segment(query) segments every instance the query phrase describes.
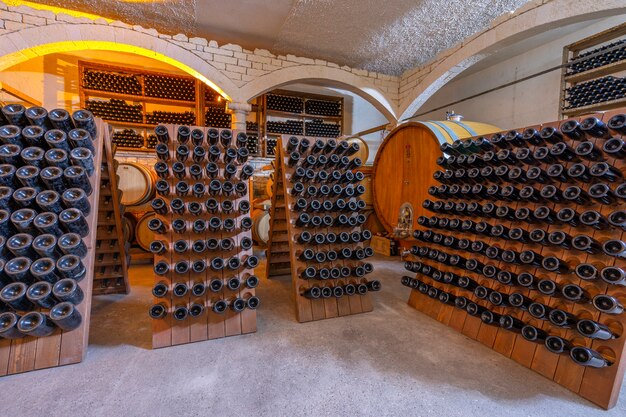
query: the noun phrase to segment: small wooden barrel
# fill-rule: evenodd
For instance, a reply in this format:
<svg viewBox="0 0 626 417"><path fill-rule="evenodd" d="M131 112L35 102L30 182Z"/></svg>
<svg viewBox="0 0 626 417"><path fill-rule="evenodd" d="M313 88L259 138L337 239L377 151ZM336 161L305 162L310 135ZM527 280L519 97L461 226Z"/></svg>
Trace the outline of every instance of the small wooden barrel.
<svg viewBox="0 0 626 417"><path fill-rule="evenodd" d="M366 164L369 157L369 148L367 144L362 138L358 137L354 137L346 140L350 144L354 143L358 144L360 148L359 152L358 152L351 157L356 157L360 158L364 165Z"/></svg>
<svg viewBox="0 0 626 417"><path fill-rule="evenodd" d="M123 192L121 204L128 206L142 205L148 202L154 197L155 189L156 175L152 169L139 163L129 162L121 162L116 170L119 177L118 188Z"/></svg>
<svg viewBox="0 0 626 417"><path fill-rule="evenodd" d="M135 229L135 238L138 244L143 250L148 251L150 250L150 245L154 239L154 233L148 228L148 224L150 220L154 218L157 215L153 212L148 212L141 217L137 222Z"/></svg>
<svg viewBox="0 0 626 417"><path fill-rule="evenodd" d="M130 213L126 212L122 218L122 222L124 237L124 241L132 243L135 239L135 229L137 224L137 220L135 216Z"/></svg>
<svg viewBox="0 0 626 417"><path fill-rule="evenodd" d="M253 222L252 233L252 237L254 241L261 245L266 245L269 240L270 215L267 211L263 210L254 210L251 217Z"/></svg>

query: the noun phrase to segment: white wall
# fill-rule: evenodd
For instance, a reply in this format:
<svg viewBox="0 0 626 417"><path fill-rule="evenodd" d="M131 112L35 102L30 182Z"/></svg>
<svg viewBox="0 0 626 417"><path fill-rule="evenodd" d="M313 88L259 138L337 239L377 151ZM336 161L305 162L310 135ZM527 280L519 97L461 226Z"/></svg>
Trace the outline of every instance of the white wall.
<svg viewBox="0 0 626 417"><path fill-rule="evenodd" d="M510 129L557 120L559 109L560 80L561 70L557 70L449 107L456 112L463 115L466 120L485 122L506 129ZM476 72L468 70L469 75L462 74L441 89L419 110L418 114L530 75L561 64L563 47L566 45L624 22L624 16L618 16L586 25L572 33ZM419 116L416 120L440 120L445 117L445 109Z"/></svg>

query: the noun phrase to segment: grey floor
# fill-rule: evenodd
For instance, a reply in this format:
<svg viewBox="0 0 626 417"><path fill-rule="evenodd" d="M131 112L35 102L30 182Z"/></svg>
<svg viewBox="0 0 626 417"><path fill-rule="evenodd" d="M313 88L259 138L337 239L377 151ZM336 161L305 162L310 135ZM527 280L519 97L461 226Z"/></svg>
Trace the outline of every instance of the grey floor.
<svg viewBox="0 0 626 417"><path fill-rule="evenodd" d="M622 389L622 399L613 410L606 412L546 379L412 309L406 304L409 290L401 286L402 264L396 259L376 257L375 274L383 283L383 291L375 296L375 309L372 313L299 325L295 320L289 281L263 280L258 292L264 304L259 312L258 333L151 351L151 329L146 310L150 302L151 269L147 266L131 268L132 295L99 297L94 301L88 358L81 364L0 378L0 416L288 416L493 416L626 416L626 389Z"/></svg>

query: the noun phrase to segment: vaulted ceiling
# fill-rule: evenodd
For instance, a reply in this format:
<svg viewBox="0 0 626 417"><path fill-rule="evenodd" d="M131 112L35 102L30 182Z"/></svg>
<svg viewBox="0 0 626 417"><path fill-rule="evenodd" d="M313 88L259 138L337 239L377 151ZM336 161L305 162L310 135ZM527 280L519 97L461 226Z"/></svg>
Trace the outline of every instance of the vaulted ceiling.
<svg viewBox="0 0 626 417"><path fill-rule="evenodd" d="M396 75L427 62L439 53L471 35L487 27L492 20L525 4L527 0L128 0L39 0L39 2L95 14L146 27L153 27L164 33L182 33L216 40L221 43L234 43L250 49L263 48L279 54L290 54L322 59L356 68Z"/></svg>

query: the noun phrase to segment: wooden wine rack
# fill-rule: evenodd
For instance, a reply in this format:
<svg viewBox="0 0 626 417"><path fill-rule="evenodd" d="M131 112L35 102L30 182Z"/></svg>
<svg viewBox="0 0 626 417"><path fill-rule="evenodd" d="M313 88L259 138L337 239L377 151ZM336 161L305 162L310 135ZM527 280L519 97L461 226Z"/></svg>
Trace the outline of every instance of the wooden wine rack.
<svg viewBox="0 0 626 417"><path fill-rule="evenodd" d="M287 165L289 154L286 149L286 142L291 135L283 135L278 141L276 148L275 186L272 204L272 213L270 223L270 241L268 245L268 276L283 273L287 262L289 262L293 286L297 320L301 322L306 322L368 312L373 311L373 306L370 291L363 295L356 294L351 296L309 299L301 294L315 284L321 287L339 285L351 282L367 282L366 278L347 278L322 280L314 279L306 280L301 278L301 270L309 266L317 266L321 264L304 262L298 259L297 252L305 249L309 246L298 243L297 238L298 228L295 223L299 214L294 210L296 197L291 194L291 178L296 168ZM322 227L309 230L313 232L328 232L335 231L335 227ZM342 246L339 242L332 245L327 244L319 246L327 250L338 249ZM349 261L343 261L339 259L331 263L335 266L349 265ZM361 231L361 226L356 226L347 232ZM357 248L363 248L363 242L352 244ZM326 138L315 138L326 142ZM277 188L279 183L283 189ZM283 200L284 207L280 207ZM296 138L303 139L302 135Z"/></svg>
<svg viewBox="0 0 626 417"><path fill-rule="evenodd" d="M617 401L625 370L626 313L615 315L602 313L589 303L576 303L557 296L549 296L522 286L505 285L495 279L489 279L483 275L443 264L425 257L417 257L419 261L441 271L470 276L480 285L507 295L514 292L518 292L551 308L559 308L581 319L591 319L608 326L618 337L611 340L588 339L572 328L557 327L547 320L541 320L518 308L497 306L476 296L473 291L437 281L419 272L416 277L429 286L456 296L463 296L475 303L501 315L507 314L545 331L551 336L558 336L570 341L572 346L584 346L595 350L612 363L609 367L600 368L584 367L573 361L567 351L561 354L552 353L541 343L530 342L520 334L504 329L497 324L491 325L459 308L444 303L415 289L410 292L409 304L420 311L552 380L592 402L606 409L613 407ZM483 255L459 250L429 242L420 241L418 245L478 260L484 264L517 274L523 272L531 273L538 279L551 279L560 287L569 284L577 284L587 291L590 298L599 294L609 294L626 305L626 287L608 285L599 278L593 281L583 280L573 273L559 274L524 264L517 266L497 259L493 260ZM608 256L603 253L594 255L572 249L565 250L560 247L514 241L474 234L460 235L455 231L432 228L433 232L473 241L481 240L489 245L518 252L532 250L544 257L554 256L570 265L571 269L580 263L589 263L625 267L625 259ZM539 228L547 232L562 231L573 237L585 233L600 242L610 239L626 239L626 233L618 229L596 230L583 224L573 227L568 224L529 224L525 222L488 218L477 218L454 213L453 217L463 220L485 221L493 226L499 224L509 228L518 227L528 231ZM519 207L526 207L532 210L541 205L549 206L555 212L564 207L570 207L579 214L590 209L598 211L605 217L613 211L624 208L623 201L605 206L592 199L592 205L578 205L570 201L564 201L558 204L551 202L538 204L528 201L494 204L508 206L514 210ZM626 162L606 155L609 164L625 173ZM606 122L614 115L626 112L626 108L611 112L592 115ZM550 126L558 128L562 122L553 122L531 127L538 130ZM588 136L586 140L593 142L601 150L604 140ZM573 148L579 143L564 136L564 141ZM552 183L562 190L572 183ZM593 183L578 183L586 192ZM484 205L493 200L472 200ZM542 184L529 184L540 190ZM584 159L585 166L594 163ZM612 137L621 136L611 130ZM438 217L451 217L436 213ZM561 163L568 167L573 163ZM526 128L516 130L521 133ZM580 121L587 117L575 119Z"/></svg>
<svg viewBox="0 0 626 417"><path fill-rule="evenodd" d="M103 155L101 151L93 154L95 170L89 181L93 190L89 200L92 210L86 219L89 226L89 235L83 239L88 249L88 254L83 260L87 275L78 284L84 294L84 300L76 306L82 317L81 326L71 331L63 331L58 328L49 336L40 338L29 336L18 339L0 339L0 376L77 363L81 362L85 356L88 343L95 256L96 233L101 172L98 168L101 164ZM106 125L100 119L96 119L98 137L94 142L95 149L101 149L98 145L105 140Z"/></svg>
<svg viewBox="0 0 626 417"><path fill-rule="evenodd" d="M128 294L130 290L128 275L129 257L129 243L124 240L123 228L121 218L123 214L124 207L120 202L123 194L118 187L118 177L116 173L117 164L114 158L115 151L110 139L110 127L105 124L105 139L102 143L103 160L101 166L101 174L99 208L96 249L93 295L120 294Z"/></svg>
<svg viewBox="0 0 626 417"><path fill-rule="evenodd" d="M166 234L155 233L155 240L163 240L170 246L164 253L154 255L154 265L163 260L170 265L170 270L166 276L155 275L155 284L165 282L168 286L168 294L162 298L154 298L155 305L161 303L167 305L167 315L162 319L152 319L153 339L153 349L256 332L257 328L256 317L256 310L246 308L240 313L236 313L229 308L222 314L217 314L210 309L216 300L227 300L235 297L244 298L255 295L255 289L245 287L245 276L254 275L254 270L241 268L232 274L241 281L241 287L234 292L225 285L229 277L226 268L218 272L211 271L210 264L212 257L219 256L226 260L230 257L252 255L252 248L246 251L240 250L240 241L245 237L251 238L251 231L241 231L240 227L242 219L250 214L239 214L236 209L241 201L249 201L249 188L245 195L238 197L234 195L232 199L235 204L234 214L228 215L224 214L204 215L200 218L207 220L214 216L221 216L222 220L226 218L234 218L236 225L235 230L230 233L224 231L212 232L207 228L202 234L194 233L190 226L197 217L187 212L183 215L173 215L170 211L167 215L155 214L166 224ZM190 248L194 240L232 238L236 244L232 251L226 252L218 250L206 251L202 254L194 254ZM180 321L173 318L173 311L178 305L188 306L197 302L206 308L199 317L188 317ZM196 273L192 270L185 274L174 273L173 268L177 261L196 261L203 259L207 262L207 269L201 273ZM178 125L165 125L169 132L170 161L175 161L175 149L178 144L177 137ZM174 218L183 218L187 225L187 231L183 234L175 234L170 227ZM175 253L172 247L175 240L186 239L190 250L182 254ZM186 296L175 297L172 290L177 283L187 284L189 290ZM199 282L206 284L206 293L200 297L195 297L191 291L192 285ZM212 292L209 288L209 282L215 278L222 280L224 287L218 292ZM188 196L182 197L186 204L192 201L197 201L204 205L207 198L195 198L191 192ZM170 175L169 179L171 192L171 196L161 197L169 204L177 179ZM220 169L219 179L223 179L224 165L221 159L217 163ZM205 136L210 128L190 126L190 129L201 129ZM211 180L204 175L202 181L207 187ZM190 158L185 163L187 170L194 161ZM228 198L215 196L220 204ZM233 142L240 131L233 130ZM206 142L202 145L207 148Z"/></svg>
<svg viewBox="0 0 626 417"><path fill-rule="evenodd" d="M284 182L281 165L275 161L274 181L272 185L272 192L270 214L270 220L271 224L266 253L266 277L270 278L274 276L287 275L291 273L290 260L290 249L287 225L288 220L285 207Z"/></svg>

